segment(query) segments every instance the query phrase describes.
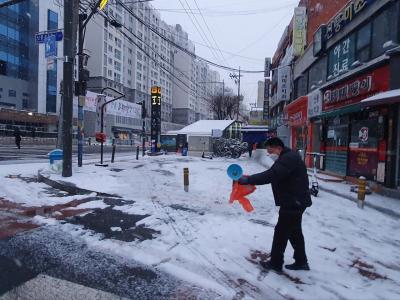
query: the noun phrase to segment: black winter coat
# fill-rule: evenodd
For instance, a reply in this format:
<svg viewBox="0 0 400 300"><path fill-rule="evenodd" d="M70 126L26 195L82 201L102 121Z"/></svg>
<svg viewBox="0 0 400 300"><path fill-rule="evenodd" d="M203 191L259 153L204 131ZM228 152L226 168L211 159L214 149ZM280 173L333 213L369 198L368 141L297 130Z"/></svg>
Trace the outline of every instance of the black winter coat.
<svg viewBox="0 0 400 300"><path fill-rule="evenodd" d="M285 147L276 161L271 167L271 168L263 172L248 177L248 184L255 185L261 185L271 183L276 205L281 207L281 210L301 210L312 205L311 196L310 196L308 175L306 167L301 157L290 149Z"/></svg>

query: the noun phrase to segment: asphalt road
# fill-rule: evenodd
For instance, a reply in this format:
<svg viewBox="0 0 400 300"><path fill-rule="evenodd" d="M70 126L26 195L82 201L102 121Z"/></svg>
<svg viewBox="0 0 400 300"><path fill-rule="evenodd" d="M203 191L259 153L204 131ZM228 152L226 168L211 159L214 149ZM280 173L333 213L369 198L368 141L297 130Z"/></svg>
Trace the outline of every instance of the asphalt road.
<svg viewBox="0 0 400 300"><path fill-rule="evenodd" d="M0 145L0 164L22 163L33 162L43 162L44 160L48 160L47 154L56 148L52 145L22 145L21 149L17 149L15 145ZM100 145L93 145L91 146L84 146L84 159L95 159L98 157L100 158ZM116 158L120 155L136 155L136 148L133 146L127 146L117 145L116 152ZM105 146L104 149L105 156L105 160L109 159L111 158L112 146ZM75 144L73 147L73 158L77 159L77 147Z"/></svg>

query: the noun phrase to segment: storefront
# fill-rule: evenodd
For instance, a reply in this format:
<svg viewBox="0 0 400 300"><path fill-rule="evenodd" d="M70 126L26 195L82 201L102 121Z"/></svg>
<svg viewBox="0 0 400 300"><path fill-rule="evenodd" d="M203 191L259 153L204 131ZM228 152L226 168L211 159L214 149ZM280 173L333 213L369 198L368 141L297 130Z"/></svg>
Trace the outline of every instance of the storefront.
<svg viewBox="0 0 400 300"><path fill-rule="evenodd" d="M386 146L385 125L388 122L386 116L388 109L387 107L369 108L362 108L360 104L362 100L380 92L389 90L389 67L383 66L347 81L341 83L323 90L323 99L322 116L324 127L324 149L326 154L325 165L325 170L341 175L345 175L357 177L364 176L371 180L383 182L385 177Z"/></svg>
<svg viewBox="0 0 400 300"><path fill-rule="evenodd" d="M290 130L290 147L294 150L299 152L303 159L305 159L307 148L307 113L308 99L307 95L299 98L285 107L285 113L287 113L288 123Z"/></svg>

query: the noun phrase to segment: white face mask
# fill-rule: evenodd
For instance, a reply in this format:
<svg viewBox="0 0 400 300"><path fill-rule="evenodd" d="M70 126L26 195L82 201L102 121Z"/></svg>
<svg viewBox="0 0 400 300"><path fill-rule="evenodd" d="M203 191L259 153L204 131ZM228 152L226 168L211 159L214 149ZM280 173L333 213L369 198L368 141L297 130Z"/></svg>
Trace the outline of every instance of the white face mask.
<svg viewBox="0 0 400 300"><path fill-rule="evenodd" d="M278 160L279 156L278 154L270 154L269 157L274 161Z"/></svg>

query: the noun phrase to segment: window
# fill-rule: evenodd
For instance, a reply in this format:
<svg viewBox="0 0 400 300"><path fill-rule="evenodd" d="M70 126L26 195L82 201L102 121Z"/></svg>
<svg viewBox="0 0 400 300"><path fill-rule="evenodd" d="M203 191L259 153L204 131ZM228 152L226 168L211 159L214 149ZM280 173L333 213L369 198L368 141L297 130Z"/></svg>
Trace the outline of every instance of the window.
<svg viewBox="0 0 400 300"><path fill-rule="evenodd" d="M112 77L112 71L110 70L108 70L108 76L111 77Z"/></svg>
<svg viewBox="0 0 400 300"><path fill-rule="evenodd" d="M371 23L368 23L357 32L356 54L356 56L357 60L361 62L365 62L369 61L370 57L371 32Z"/></svg>
<svg viewBox="0 0 400 300"><path fill-rule="evenodd" d="M308 84L308 91L311 91L322 85L322 84L326 82L327 57L324 57L321 59L312 66L309 71Z"/></svg>
<svg viewBox="0 0 400 300"><path fill-rule="evenodd" d="M120 63L116 61L114 62L114 66L117 71L121 71L121 63Z"/></svg>
<svg viewBox="0 0 400 300"><path fill-rule="evenodd" d="M113 51L113 47L110 45L108 45L108 50L111 54Z"/></svg>
<svg viewBox="0 0 400 300"><path fill-rule="evenodd" d="M114 49L115 51L114 50L115 58L120 59L121 59L121 51L117 49Z"/></svg>
<svg viewBox="0 0 400 300"><path fill-rule="evenodd" d="M142 74L138 72L137 73L137 78L136 76L137 80L141 80L142 78Z"/></svg>
<svg viewBox="0 0 400 300"><path fill-rule="evenodd" d="M120 82L121 78L121 75L117 73L114 72L114 81L119 82Z"/></svg>
<svg viewBox="0 0 400 300"><path fill-rule="evenodd" d="M138 62L137 64L137 68L138 70L142 70L142 64Z"/></svg>
<svg viewBox="0 0 400 300"><path fill-rule="evenodd" d="M22 102L22 107L24 108L28 108L28 99L23 99Z"/></svg>
<svg viewBox="0 0 400 300"><path fill-rule="evenodd" d="M115 42L117 46L117 47L121 48L122 44L122 41L116 37L115 38Z"/></svg>
<svg viewBox="0 0 400 300"><path fill-rule="evenodd" d="M108 34L107 30L105 28L104 30L104 39L107 40Z"/></svg>
<svg viewBox="0 0 400 300"><path fill-rule="evenodd" d="M16 91L14 90L9 90L9 97L16 97Z"/></svg>
<svg viewBox="0 0 400 300"><path fill-rule="evenodd" d="M372 43L372 58L377 57L385 52L384 44L389 41L397 42L398 40L396 37L396 28L398 28L398 22L396 16L398 11L392 7L384 11L373 20Z"/></svg>
<svg viewBox="0 0 400 300"><path fill-rule="evenodd" d="M109 34L109 38L112 42L113 38L113 36L110 32Z"/></svg>
<svg viewBox="0 0 400 300"><path fill-rule="evenodd" d="M58 14L55 12L51 10L48 10L48 29L51 30L58 29Z"/></svg>
<svg viewBox="0 0 400 300"><path fill-rule="evenodd" d="M103 76L106 77L107 75L107 68L105 67L103 67Z"/></svg>
<svg viewBox="0 0 400 300"><path fill-rule="evenodd" d="M112 58L108 58L108 62L111 66L113 62Z"/></svg>
<svg viewBox="0 0 400 300"><path fill-rule="evenodd" d="M107 65L107 55L104 54L104 64Z"/></svg>

